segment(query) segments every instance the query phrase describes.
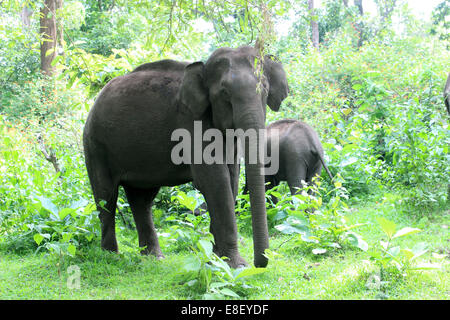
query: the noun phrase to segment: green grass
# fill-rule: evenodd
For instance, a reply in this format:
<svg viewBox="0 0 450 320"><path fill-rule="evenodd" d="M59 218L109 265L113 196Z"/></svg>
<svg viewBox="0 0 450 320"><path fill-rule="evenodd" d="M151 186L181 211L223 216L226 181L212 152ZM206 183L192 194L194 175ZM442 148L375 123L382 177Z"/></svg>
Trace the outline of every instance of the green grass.
<svg viewBox="0 0 450 320"><path fill-rule="evenodd" d="M287 236L271 231L270 248L279 254L278 258L270 262L265 273L250 277L246 281L252 288L245 290L242 299L449 299L449 255L448 238L449 213L448 208L426 212L412 212L399 202L401 198L390 193L370 199L368 203L354 202L348 215L351 223L370 222L357 230L373 248L384 236L376 221L377 217L382 216L395 222L399 228L406 226L420 228L422 232L399 239L398 245L410 248L420 242L427 242L429 251L418 261L439 263L442 269L429 271L410 271L404 276L395 271L385 285L377 290L366 287L368 281L378 270L367 253L356 249L348 249L321 256L316 256L295 245ZM0 299L189 299L202 297L182 282L183 265L187 257L193 254L187 249L175 249L162 239L161 243L166 259L159 261L151 257L143 257L125 243L136 243L135 231L118 230L121 254L113 254L101 250L97 242L78 251L75 257L57 257L42 253L29 252L20 254L7 252L4 246L0 252ZM246 232L241 232L240 247L241 253L250 263L253 259L251 236ZM71 264L80 267L80 289L70 289L67 285L68 274L67 269ZM438 260L432 253L446 255Z"/></svg>

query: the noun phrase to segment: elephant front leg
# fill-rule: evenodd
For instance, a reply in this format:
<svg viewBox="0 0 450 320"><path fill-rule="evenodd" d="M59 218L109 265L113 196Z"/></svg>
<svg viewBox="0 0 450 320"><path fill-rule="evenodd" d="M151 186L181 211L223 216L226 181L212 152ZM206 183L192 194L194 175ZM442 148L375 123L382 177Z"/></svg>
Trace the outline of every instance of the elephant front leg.
<svg viewBox="0 0 450 320"><path fill-rule="evenodd" d="M210 213L211 223L210 229L215 241L214 252L220 257L227 257L226 261L231 267L236 268L242 267L248 265L246 261L241 257L238 248L238 243L237 228L235 216L235 197L233 193L230 177L230 173L226 165L215 165L192 165L192 171L195 184L204 196Z"/></svg>

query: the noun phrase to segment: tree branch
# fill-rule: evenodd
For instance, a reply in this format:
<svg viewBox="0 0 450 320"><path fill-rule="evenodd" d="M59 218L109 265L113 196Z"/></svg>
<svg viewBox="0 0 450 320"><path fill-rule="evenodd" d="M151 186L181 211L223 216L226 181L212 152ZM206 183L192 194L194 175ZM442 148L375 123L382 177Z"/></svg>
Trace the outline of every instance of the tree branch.
<svg viewBox="0 0 450 320"><path fill-rule="evenodd" d="M58 160L53 150L50 149L50 154L47 150L45 145L41 134L38 134L37 139L40 149L44 156L46 160L50 162L53 166L57 174L58 173L62 173L62 172L59 165ZM62 175L59 175L59 177L62 181Z"/></svg>

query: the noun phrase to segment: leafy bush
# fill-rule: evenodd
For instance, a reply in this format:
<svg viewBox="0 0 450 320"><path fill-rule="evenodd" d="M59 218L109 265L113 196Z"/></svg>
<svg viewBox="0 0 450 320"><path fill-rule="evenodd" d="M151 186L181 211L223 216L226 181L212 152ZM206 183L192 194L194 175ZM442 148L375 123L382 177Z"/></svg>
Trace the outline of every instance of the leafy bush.
<svg viewBox="0 0 450 320"><path fill-rule="evenodd" d="M319 54L313 50L305 53L292 47L285 53L283 59L286 66L291 93L278 113L268 113L269 122L282 118L300 119L312 125L319 132L331 172L340 173L345 179L344 185L352 197L366 194L377 190L379 186L402 187L414 205L431 205L445 202L446 181L448 181L448 152L449 132L445 117L445 110L441 96L446 74L450 67L445 46L441 43L432 42L424 44L422 39L412 36L405 38L395 38L388 42L370 42L357 51L345 33L336 36Z"/></svg>
<svg viewBox="0 0 450 320"><path fill-rule="evenodd" d="M61 123L64 129L49 125L44 130L43 125L32 122L23 127L15 123L19 130L11 127L9 123L0 117L0 143L1 147L0 160L1 179L0 188L0 232L3 236L7 247L17 250L31 249L37 246L50 250L64 249L66 253L73 254L78 246L91 241L97 236L99 232L95 209L91 198L82 155L80 151L79 132L81 128L67 127L67 123ZM43 134L46 151L54 154L59 166L59 172L47 161L42 153L42 147L35 138L39 134ZM19 245L15 243L18 238Z"/></svg>
<svg viewBox="0 0 450 320"><path fill-rule="evenodd" d="M387 169L386 176L391 182L402 184L409 187L408 201L414 205L440 204L445 203L447 195L447 185L450 180L450 132L448 128L448 124L444 124L434 113L430 108L415 101L411 101L408 105L399 106L398 115L392 119L389 135L386 139L387 150L392 156L392 166Z"/></svg>
<svg viewBox="0 0 450 320"><path fill-rule="evenodd" d="M278 211L278 221L280 216L280 212L284 213L285 220L280 224L276 225L275 229L284 234L293 235L290 240L294 238L296 245L303 246L308 251L318 255L331 251L342 248L347 245L360 248L362 250L366 251L368 246L361 236L352 230L364 224L348 225L345 213L348 208L344 200L348 198L347 192L340 181L336 181L333 189L325 193L324 189L317 185L308 186L301 191L301 193L291 196L285 196L274 190L268 191L283 199L278 202L273 210ZM331 196L328 203L323 203L322 199L327 196Z"/></svg>
<svg viewBox="0 0 450 320"><path fill-rule="evenodd" d="M50 80L37 78L33 81L26 81L21 83L11 82L4 85L3 93L0 97L0 112L10 119L32 118L51 119L55 119L72 111L82 102L75 90L67 89L65 83L49 81Z"/></svg>
<svg viewBox="0 0 450 320"><path fill-rule="evenodd" d="M238 298L242 298L246 291L252 287L244 282L244 278L265 272L266 268L259 268L251 267L232 270L225 261L224 261L213 252L213 246L211 242L205 239L201 239L191 248L195 254L189 257L184 263L183 268L185 272L183 275L183 282L195 292L202 294L202 299L224 299L225 297Z"/></svg>

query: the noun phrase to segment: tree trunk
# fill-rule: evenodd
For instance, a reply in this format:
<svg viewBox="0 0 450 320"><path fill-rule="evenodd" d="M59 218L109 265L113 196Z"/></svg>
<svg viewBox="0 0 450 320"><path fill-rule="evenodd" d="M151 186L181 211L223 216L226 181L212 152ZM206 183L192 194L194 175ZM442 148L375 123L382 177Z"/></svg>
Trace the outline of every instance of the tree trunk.
<svg viewBox="0 0 450 320"><path fill-rule="evenodd" d="M359 36L358 43L357 45L359 49L362 46L363 42L363 29L364 25L363 24L362 17L364 13L363 7L362 0L354 0L354 3L356 7L357 5L360 15L360 21L356 23L356 28L358 32Z"/></svg>
<svg viewBox="0 0 450 320"><path fill-rule="evenodd" d="M319 32L317 18L315 15L314 8L314 0L308 0L308 8L311 21L312 37L312 43L314 47L318 50L319 48Z"/></svg>
<svg viewBox="0 0 450 320"><path fill-rule="evenodd" d="M359 10L360 15L362 16L364 13L363 9L362 0L354 0L355 7L356 6L357 6Z"/></svg>
<svg viewBox="0 0 450 320"><path fill-rule="evenodd" d="M44 0L44 5L41 11L40 23L41 45L40 49L41 61L41 70L43 74L50 76L54 73L54 68L50 65L55 57L56 53L57 36L55 11L56 9L56 0Z"/></svg>
<svg viewBox="0 0 450 320"><path fill-rule="evenodd" d="M63 23L61 13L60 11L63 7L64 0L56 0L56 12L57 18L56 22L57 36L57 45L61 52L64 47L64 36Z"/></svg>
<svg viewBox="0 0 450 320"><path fill-rule="evenodd" d="M24 30L30 27L31 24L30 19L30 18L33 13L32 9L26 6L24 6L20 14L21 19L22 23L22 26Z"/></svg>

